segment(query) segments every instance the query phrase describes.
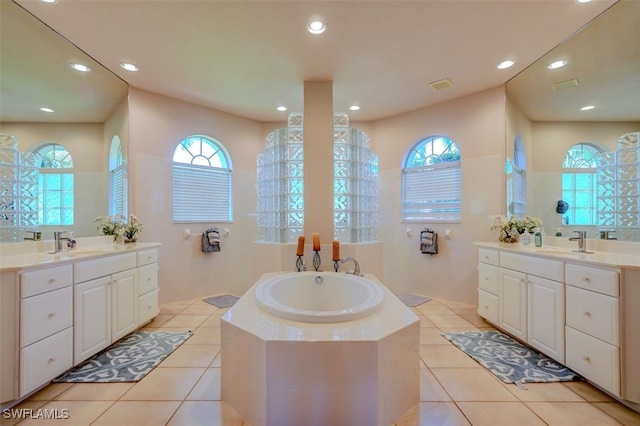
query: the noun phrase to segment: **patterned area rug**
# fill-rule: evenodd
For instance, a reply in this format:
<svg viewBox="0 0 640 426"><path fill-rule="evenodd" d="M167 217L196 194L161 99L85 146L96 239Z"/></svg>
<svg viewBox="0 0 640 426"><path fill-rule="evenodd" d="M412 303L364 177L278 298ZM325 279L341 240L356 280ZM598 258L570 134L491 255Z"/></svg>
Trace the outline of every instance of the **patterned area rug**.
<svg viewBox="0 0 640 426"><path fill-rule="evenodd" d="M415 307L427 302L431 300L431 298L419 295L411 294L401 294L397 296L406 306L411 307Z"/></svg>
<svg viewBox="0 0 640 426"><path fill-rule="evenodd" d="M551 359L524 346L510 337L497 331L466 331L451 333L442 333L442 336L448 339L456 346L506 383L525 383L571 381L582 379L575 372Z"/></svg>
<svg viewBox="0 0 640 426"><path fill-rule="evenodd" d="M55 379L54 382L73 382L96 383L131 382L139 381L192 335L192 331L180 332L152 331L154 332L138 331L128 336L76 367Z"/></svg>
<svg viewBox="0 0 640 426"><path fill-rule="evenodd" d="M233 306L237 301L239 297L234 295L228 294L224 294L226 295L221 295L209 297L202 300L219 308L225 308Z"/></svg>

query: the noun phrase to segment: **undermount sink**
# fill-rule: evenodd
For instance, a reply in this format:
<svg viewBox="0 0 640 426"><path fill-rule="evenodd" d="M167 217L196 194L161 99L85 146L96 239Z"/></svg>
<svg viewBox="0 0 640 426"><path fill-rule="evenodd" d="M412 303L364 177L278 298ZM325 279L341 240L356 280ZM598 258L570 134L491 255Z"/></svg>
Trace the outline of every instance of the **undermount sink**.
<svg viewBox="0 0 640 426"><path fill-rule="evenodd" d="M546 254L593 254L593 251L583 251L573 250L568 248L556 247L547 247L545 248L537 248L533 250L535 253Z"/></svg>
<svg viewBox="0 0 640 426"><path fill-rule="evenodd" d="M89 256L93 255L102 254L106 252L106 250L96 249L74 249L74 250L58 252L56 253L52 252L41 255L43 260L51 260L51 261L68 259L83 256Z"/></svg>

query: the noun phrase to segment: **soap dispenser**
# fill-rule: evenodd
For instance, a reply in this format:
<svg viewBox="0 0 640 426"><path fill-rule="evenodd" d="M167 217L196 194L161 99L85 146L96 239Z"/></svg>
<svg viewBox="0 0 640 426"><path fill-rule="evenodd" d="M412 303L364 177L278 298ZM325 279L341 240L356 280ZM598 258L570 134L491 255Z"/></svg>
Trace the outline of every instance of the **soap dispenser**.
<svg viewBox="0 0 640 426"><path fill-rule="evenodd" d="M69 250L71 250L75 249L76 245L76 241L73 236L73 232L69 232L69 237L67 241L67 246Z"/></svg>

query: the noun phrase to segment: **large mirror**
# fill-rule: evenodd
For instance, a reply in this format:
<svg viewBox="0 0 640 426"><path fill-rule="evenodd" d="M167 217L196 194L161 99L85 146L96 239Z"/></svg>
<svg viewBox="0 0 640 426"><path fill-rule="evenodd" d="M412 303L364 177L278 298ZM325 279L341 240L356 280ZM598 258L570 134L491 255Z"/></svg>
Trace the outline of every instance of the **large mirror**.
<svg viewBox="0 0 640 426"><path fill-rule="evenodd" d="M507 211L513 213L541 217L546 234L571 236L574 230L587 230L589 238L604 238L626 240L639 240L638 216L639 170L637 165L633 177L626 171L626 183L636 200L623 199L624 195L617 194L617 200L608 200L615 204L625 205L626 214L631 220L618 226L602 226L598 214L606 200L598 195L612 196L598 187L598 152L617 152L620 141L637 138L640 127L640 2L636 0L621 0L575 34L506 83L507 107ZM567 212L557 212L559 200L567 201L569 208ZM565 66L550 69L548 65L566 60Z"/></svg>
<svg viewBox="0 0 640 426"><path fill-rule="evenodd" d="M29 153L40 148L35 164L39 184L37 230L41 232L42 239L51 239L53 230L73 231L75 236L97 235L95 217L110 214L110 191L120 194L126 181L126 171L118 176L120 187L114 186L112 169L119 161L126 164L128 140L128 85L119 78L33 16L13 1L0 0L0 133L5 155L0 161L5 179L12 173L9 146L16 145L21 158L29 159ZM7 220L15 206L20 204L18 189L13 193L3 183L2 192L2 225L6 231L11 222ZM24 231L32 227L20 226L18 234L3 241L21 241L32 235ZM85 72L71 68L74 63L86 66L91 71ZM61 153L67 152L72 160L59 161ZM42 111L41 108L51 108L53 112Z"/></svg>

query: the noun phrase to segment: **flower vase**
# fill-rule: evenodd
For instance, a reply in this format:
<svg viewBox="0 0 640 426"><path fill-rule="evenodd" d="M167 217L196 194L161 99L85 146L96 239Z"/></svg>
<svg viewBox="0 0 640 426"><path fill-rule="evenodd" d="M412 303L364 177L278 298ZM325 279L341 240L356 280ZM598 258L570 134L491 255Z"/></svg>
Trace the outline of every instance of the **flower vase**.
<svg viewBox="0 0 640 426"><path fill-rule="evenodd" d="M516 243L518 240L518 235L517 233L513 233L506 231L502 231L500 234L499 239L501 242L508 243Z"/></svg>
<svg viewBox="0 0 640 426"><path fill-rule="evenodd" d="M124 241L125 244L131 244L136 242L137 240L136 236L131 238L125 238Z"/></svg>

